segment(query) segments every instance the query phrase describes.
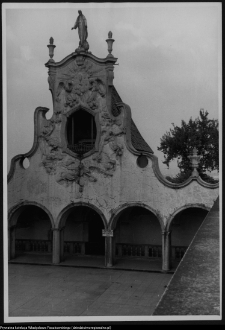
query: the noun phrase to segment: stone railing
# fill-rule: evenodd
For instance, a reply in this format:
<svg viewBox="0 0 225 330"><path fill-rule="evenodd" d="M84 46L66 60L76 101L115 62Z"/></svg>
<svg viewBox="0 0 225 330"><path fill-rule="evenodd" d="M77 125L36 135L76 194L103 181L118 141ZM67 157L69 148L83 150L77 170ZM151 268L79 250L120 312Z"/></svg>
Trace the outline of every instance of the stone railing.
<svg viewBox="0 0 225 330"><path fill-rule="evenodd" d="M48 240L28 239L16 239L15 244L16 251L21 252L32 252L47 253L51 253L52 251L52 241Z"/></svg>
<svg viewBox="0 0 225 330"><path fill-rule="evenodd" d="M177 260L181 260L183 257L188 247L186 246L172 246L171 249L172 247L171 251L172 249L172 259L175 260L173 259Z"/></svg>
<svg viewBox="0 0 225 330"><path fill-rule="evenodd" d="M133 257L154 258L161 258L162 256L162 249L161 245L136 244L129 244L117 243L116 246L116 256L119 257ZM172 259L175 260L181 260L187 248L187 246L172 246L171 249Z"/></svg>
<svg viewBox="0 0 225 330"><path fill-rule="evenodd" d="M85 153L93 149L95 144L92 142L83 142L85 143L69 144L66 146L72 151L76 153Z"/></svg>
<svg viewBox="0 0 225 330"><path fill-rule="evenodd" d="M129 244L117 243L116 246L116 256L121 257L125 256L128 257L136 257L155 258L161 258L162 256L162 249L161 245L156 245L136 244Z"/></svg>
<svg viewBox="0 0 225 330"><path fill-rule="evenodd" d="M64 241L64 253L69 254L83 254L81 255L85 254L85 242L69 241Z"/></svg>

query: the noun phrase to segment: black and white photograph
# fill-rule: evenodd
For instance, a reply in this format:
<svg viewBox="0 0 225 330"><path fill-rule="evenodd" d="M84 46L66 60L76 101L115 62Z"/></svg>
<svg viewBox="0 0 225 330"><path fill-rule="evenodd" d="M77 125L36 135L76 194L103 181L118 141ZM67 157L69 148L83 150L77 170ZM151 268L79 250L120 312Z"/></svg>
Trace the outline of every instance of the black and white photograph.
<svg viewBox="0 0 225 330"><path fill-rule="evenodd" d="M194 321L220 321L222 317L221 305L222 299L221 245L222 240L221 209L222 198L221 179L222 69L222 6L221 2L73 3L15 3L2 3L3 49L3 158L4 176L3 180L4 282L4 324L56 323L80 323L92 325L96 322L107 323L104 329L111 329L109 322Z"/></svg>

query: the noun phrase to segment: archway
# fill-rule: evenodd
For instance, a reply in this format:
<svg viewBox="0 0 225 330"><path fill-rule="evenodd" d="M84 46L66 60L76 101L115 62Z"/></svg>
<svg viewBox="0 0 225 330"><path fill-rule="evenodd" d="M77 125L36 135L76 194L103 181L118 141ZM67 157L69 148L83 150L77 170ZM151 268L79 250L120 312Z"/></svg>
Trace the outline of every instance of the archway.
<svg viewBox="0 0 225 330"><path fill-rule="evenodd" d="M112 225L114 229L113 256L113 263L118 264L123 259L128 259L157 260L161 270L162 248L162 235L160 222L156 215L148 209L141 206L130 206L120 211L117 215Z"/></svg>
<svg viewBox="0 0 225 330"><path fill-rule="evenodd" d="M208 210L202 208L196 207L188 207L176 213L176 214L171 220L169 225L169 229L171 237L170 259L170 265L176 266L180 262L184 255L187 249L194 237L206 216L208 212Z"/></svg>
<svg viewBox="0 0 225 330"><path fill-rule="evenodd" d="M102 231L105 227L104 223L101 217L97 211L90 207L81 205L71 207L67 210L65 216L62 217L62 223L63 239L61 239L61 260L66 260L71 259L72 256L105 256L105 239L102 235Z"/></svg>
<svg viewBox="0 0 225 330"><path fill-rule="evenodd" d="M9 249L10 259L18 257L25 254L36 254L48 255L51 261L52 247L52 225L51 220L47 212L42 208L38 206L29 204L31 205L23 205L18 207L11 215L9 222L9 243L10 251Z"/></svg>

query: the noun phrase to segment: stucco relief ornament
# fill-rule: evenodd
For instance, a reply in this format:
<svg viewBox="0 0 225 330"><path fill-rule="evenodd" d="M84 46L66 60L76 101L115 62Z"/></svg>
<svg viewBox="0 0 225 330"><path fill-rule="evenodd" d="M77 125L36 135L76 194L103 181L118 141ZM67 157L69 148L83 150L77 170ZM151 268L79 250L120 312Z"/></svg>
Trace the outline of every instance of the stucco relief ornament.
<svg viewBox="0 0 225 330"><path fill-rule="evenodd" d="M44 166L45 169L48 174L55 174L58 166L58 162L62 160L65 156L62 153L59 140L55 137L47 136L41 139L40 148L42 152L42 161L40 165L40 166Z"/></svg>
<svg viewBox="0 0 225 330"><path fill-rule="evenodd" d="M61 102L64 109L64 113L68 112L68 111L76 106L81 105L88 107L95 112L99 110L100 106L100 99L105 98L106 92L106 88L104 84L100 79L92 77L90 74L85 71L76 70L73 74L73 70L69 70L70 80L67 74L67 79L64 80L62 76L60 83L59 81L58 87L56 93L56 100L59 104Z"/></svg>
<svg viewBox="0 0 225 330"><path fill-rule="evenodd" d="M43 126L42 132L41 132L40 136L44 138L47 136L49 136L53 131L55 127L54 122L54 120L48 120Z"/></svg>
<svg viewBox="0 0 225 330"><path fill-rule="evenodd" d="M105 177L112 176L116 169L116 160L110 158L108 154L104 152L100 152L102 153L96 153L92 158L96 163L97 161L98 166L93 165L89 167L90 169L91 170L104 175Z"/></svg>
<svg viewBox="0 0 225 330"><path fill-rule="evenodd" d="M91 173L90 169L80 162L78 166L77 161L78 160L70 159L60 164L61 168L58 173L57 181L60 185L66 183L67 185L71 183L76 182L79 186L79 192L83 192L83 188L85 184L86 181L96 182L97 180Z"/></svg>
<svg viewBox="0 0 225 330"><path fill-rule="evenodd" d="M103 83L100 79L95 78L91 78L89 81L89 92L86 101L90 109L95 110L99 108L99 98L104 98L106 94L106 89Z"/></svg>

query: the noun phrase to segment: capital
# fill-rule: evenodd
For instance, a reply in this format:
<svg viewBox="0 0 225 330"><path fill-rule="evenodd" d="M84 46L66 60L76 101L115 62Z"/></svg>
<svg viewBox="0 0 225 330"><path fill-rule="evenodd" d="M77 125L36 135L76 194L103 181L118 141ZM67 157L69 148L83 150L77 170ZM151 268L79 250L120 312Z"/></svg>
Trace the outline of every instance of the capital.
<svg viewBox="0 0 225 330"><path fill-rule="evenodd" d="M104 230L103 228L102 232L102 236L107 237L113 237L113 230Z"/></svg>

